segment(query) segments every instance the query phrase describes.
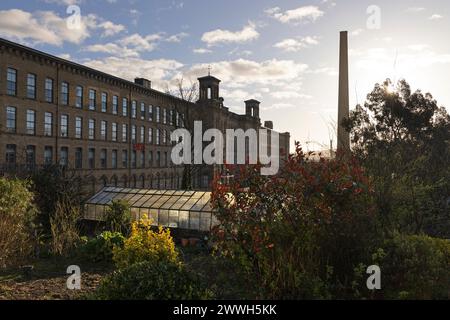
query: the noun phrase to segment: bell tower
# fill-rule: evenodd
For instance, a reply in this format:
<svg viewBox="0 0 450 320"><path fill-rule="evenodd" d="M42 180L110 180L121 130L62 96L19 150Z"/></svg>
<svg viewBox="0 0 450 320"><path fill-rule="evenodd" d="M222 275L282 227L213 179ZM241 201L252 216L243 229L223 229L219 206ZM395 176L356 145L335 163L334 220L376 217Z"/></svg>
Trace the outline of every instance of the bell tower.
<svg viewBox="0 0 450 320"><path fill-rule="evenodd" d="M198 78L199 84L199 99L200 101L211 100L218 100L220 96L219 91L219 84L222 81L210 75L207 76Z"/></svg>

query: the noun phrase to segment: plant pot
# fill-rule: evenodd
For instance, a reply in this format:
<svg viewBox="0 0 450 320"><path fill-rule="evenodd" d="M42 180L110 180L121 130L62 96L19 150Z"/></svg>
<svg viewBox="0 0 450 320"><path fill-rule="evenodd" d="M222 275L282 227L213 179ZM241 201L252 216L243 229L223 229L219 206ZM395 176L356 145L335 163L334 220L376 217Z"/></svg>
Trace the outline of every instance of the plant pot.
<svg viewBox="0 0 450 320"><path fill-rule="evenodd" d="M183 238L182 237L181 242L182 247L187 247L189 244L189 239Z"/></svg>
<svg viewBox="0 0 450 320"><path fill-rule="evenodd" d="M189 238L189 242L190 246L194 246L192 247L196 246L199 241L199 239L197 238Z"/></svg>

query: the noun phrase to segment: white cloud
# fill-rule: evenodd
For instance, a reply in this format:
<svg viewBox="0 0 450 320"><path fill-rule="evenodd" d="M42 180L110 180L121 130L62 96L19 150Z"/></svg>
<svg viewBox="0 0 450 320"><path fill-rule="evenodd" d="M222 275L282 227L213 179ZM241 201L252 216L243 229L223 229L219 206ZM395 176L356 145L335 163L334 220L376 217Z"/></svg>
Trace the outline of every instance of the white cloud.
<svg viewBox="0 0 450 320"><path fill-rule="evenodd" d="M185 72L185 78L193 79L204 75L209 65L212 65L212 74L220 79L230 87L244 87L250 84L272 85L292 82L299 79L305 72L308 68L307 64L298 63L291 60L281 60L273 59L260 62L243 59L228 61L223 61L207 64L199 64L195 65Z"/></svg>
<svg viewBox="0 0 450 320"><path fill-rule="evenodd" d="M424 11L426 9L423 7L411 7L409 8L405 11L410 12L411 12L415 13Z"/></svg>
<svg viewBox="0 0 450 320"><path fill-rule="evenodd" d="M288 52L297 52L305 48L307 48L313 45L315 45L319 44L318 38L316 37L312 37L308 36L308 37L299 38L299 39L290 38L282 40L282 41L275 44L274 47L281 49Z"/></svg>
<svg viewBox="0 0 450 320"><path fill-rule="evenodd" d="M443 16L439 14L434 14L428 18L431 20L439 20L443 18Z"/></svg>
<svg viewBox="0 0 450 320"><path fill-rule="evenodd" d="M271 8L266 10L265 13L283 23L290 23L297 24L307 22L313 22L315 21L324 15L324 12L320 10L317 6L305 6L290 10L282 12L282 10L278 7Z"/></svg>
<svg viewBox="0 0 450 320"><path fill-rule="evenodd" d="M199 54L203 54L212 53L212 51L208 49L204 48L196 48L192 50L194 51L192 52Z"/></svg>
<svg viewBox="0 0 450 320"><path fill-rule="evenodd" d="M100 44L90 45L84 48L83 50L88 52L101 53L105 53L118 57L139 57L139 53L126 47L120 46L114 43L109 43L105 44Z"/></svg>
<svg viewBox="0 0 450 320"><path fill-rule="evenodd" d="M85 15L81 16L81 23L79 28L75 29L69 29L66 18L58 15L52 11L39 11L32 13L18 9L0 11L0 36L2 36L29 45L45 43L53 45L60 46L65 42L80 44L87 38L91 36L91 32L97 30L103 30L103 36L108 36L113 35L124 30L125 27L102 19L93 14Z"/></svg>
<svg viewBox="0 0 450 320"><path fill-rule="evenodd" d="M60 5L64 5L66 6L70 5L79 4L83 2L83 0L44 0L44 2L49 3Z"/></svg>
<svg viewBox="0 0 450 320"><path fill-rule="evenodd" d="M274 91L270 93L271 96L276 99L310 99L313 97L312 96L300 93L301 92L295 91Z"/></svg>
<svg viewBox="0 0 450 320"><path fill-rule="evenodd" d="M112 36L125 30L125 26L120 24L114 24L113 22L109 21L104 21L98 25L98 27L103 29L104 31L102 35L103 36L105 37Z"/></svg>
<svg viewBox="0 0 450 320"><path fill-rule="evenodd" d="M136 58L107 57L109 58L105 58L94 60L87 60L83 61L84 64L92 68L126 79L131 81L136 77L143 77L152 80L152 86L160 90L164 90L167 79L171 79L177 71L179 71L183 66L183 64L175 60L166 59L148 60Z"/></svg>
<svg viewBox="0 0 450 320"><path fill-rule="evenodd" d="M349 34L354 37L361 35L364 31L364 29L360 28L355 30L354 30Z"/></svg>
<svg viewBox="0 0 450 320"><path fill-rule="evenodd" d="M8 38L12 38L12 40L28 44L32 44L45 43L60 46L65 42L69 42L79 44L90 35L89 30L92 26L92 24L95 19L93 15L83 16L80 28L73 30L68 29L66 20L51 11L40 11L32 13L18 9L0 11L0 35Z"/></svg>
<svg viewBox="0 0 450 320"><path fill-rule="evenodd" d="M118 45L119 44L123 46L131 48L138 52L147 51L153 51L156 47L156 42L162 38L163 37L159 34L150 34L146 36L142 36L136 33L129 36L123 38L118 41Z"/></svg>
<svg viewBox="0 0 450 320"><path fill-rule="evenodd" d="M181 42L182 39L188 37L189 35L188 33L182 32L171 36L166 39L165 40L165 41L170 42L176 43Z"/></svg>
<svg viewBox="0 0 450 320"><path fill-rule="evenodd" d="M239 43L248 42L259 38L259 33L256 29L256 25L250 22L249 24L245 26L242 30L233 32L233 31L219 29L211 31L204 33L201 39L204 42L209 46L216 45L222 43Z"/></svg>

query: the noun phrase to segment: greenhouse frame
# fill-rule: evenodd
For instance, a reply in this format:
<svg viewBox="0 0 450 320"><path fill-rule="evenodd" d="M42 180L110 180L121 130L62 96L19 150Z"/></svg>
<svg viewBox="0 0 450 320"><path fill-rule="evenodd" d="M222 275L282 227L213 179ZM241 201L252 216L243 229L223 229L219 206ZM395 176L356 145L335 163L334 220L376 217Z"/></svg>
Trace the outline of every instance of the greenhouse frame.
<svg viewBox="0 0 450 320"><path fill-rule="evenodd" d="M84 214L84 219L95 221L102 221L107 207L114 200L125 200L130 204L132 220L138 220L146 216L151 219L153 225L174 228L198 231L210 231L212 227L218 224L218 222L214 215L214 211L210 202L211 196L211 192L194 191L170 190L134 189L129 188L105 187L86 202Z"/></svg>

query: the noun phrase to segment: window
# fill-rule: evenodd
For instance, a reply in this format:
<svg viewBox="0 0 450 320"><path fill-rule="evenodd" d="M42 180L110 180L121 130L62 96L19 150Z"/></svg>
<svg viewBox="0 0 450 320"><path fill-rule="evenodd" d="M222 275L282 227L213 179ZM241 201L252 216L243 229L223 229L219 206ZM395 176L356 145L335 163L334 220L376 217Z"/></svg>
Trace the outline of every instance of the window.
<svg viewBox="0 0 450 320"><path fill-rule="evenodd" d="M118 154L117 150L112 150L111 158L112 164L112 168L116 169L117 167L117 154Z"/></svg>
<svg viewBox="0 0 450 320"><path fill-rule="evenodd" d="M94 169L95 167L95 149L93 148L89 148L88 153L88 161L89 169Z"/></svg>
<svg viewBox="0 0 450 320"><path fill-rule="evenodd" d="M105 169L106 167L107 169L107 150L105 149L101 149L100 154L100 162L101 168Z"/></svg>
<svg viewBox="0 0 450 320"><path fill-rule="evenodd" d="M123 98L122 105L122 115L126 117L128 112L128 108L127 104L128 104L127 98Z"/></svg>
<svg viewBox="0 0 450 320"><path fill-rule="evenodd" d="M16 131L16 110L18 110L14 107L7 107L6 110L6 128L8 132L15 133Z"/></svg>
<svg viewBox="0 0 450 320"><path fill-rule="evenodd" d="M77 169L81 169L82 167L83 158L82 153L82 148L76 148L75 155L75 168Z"/></svg>
<svg viewBox="0 0 450 320"><path fill-rule="evenodd" d="M162 130L162 144L165 145L167 144L167 132L164 128L164 130Z"/></svg>
<svg viewBox="0 0 450 320"><path fill-rule="evenodd" d="M61 123L60 127L61 133L61 137L68 137L68 115L61 115Z"/></svg>
<svg viewBox="0 0 450 320"><path fill-rule="evenodd" d="M115 96L113 96L112 105L112 114L117 115L118 113L118 96L113 95Z"/></svg>
<svg viewBox="0 0 450 320"><path fill-rule="evenodd" d="M26 123L26 133L29 135L35 135L36 133L36 112L33 110L27 110Z"/></svg>
<svg viewBox="0 0 450 320"><path fill-rule="evenodd" d="M148 128L148 143L151 144L152 144L153 140L153 130L152 128Z"/></svg>
<svg viewBox="0 0 450 320"><path fill-rule="evenodd" d="M131 116L132 118L136 118L137 114L136 115L137 111L137 103L136 101L132 101L131 112Z"/></svg>
<svg viewBox="0 0 450 320"><path fill-rule="evenodd" d="M27 98L32 99L36 99L36 75L32 74L28 74L27 77Z"/></svg>
<svg viewBox="0 0 450 320"><path fill-rule="evenodd" d="M28 170L32 170L35 168L36 162L36 156L35 152L36 148L34 145L27 145L26 148L26 166Z"/></svg>
<svg viewBox="0 0 450 320"><path fill-rule="evenodd" d="M82 138L82 117L76 117L75 124L75 138L80 139Z"/></svg>
<svg viewBox="0 0 450 320"><path fill-rule="evenodd" d="M150 105L148 107L148 119L149 121L153 121L153 107L154 106Z"/></svg>
<svg viewBox="0 0 450 320"><path fill-rule="evenodd" d="M68 166L68 147L61 147L60 152L60 159L59 164L62 166Z"/></svg>
<svg viewBox="0 0 450 320"><path fill-rule="evenodd" d="M155 139L156 139L155 143L156 145L160 145L160 129L156 128L158 129L155 129L155 133L156 135Z"/></svg>
<svg viewBox="0 0 450 320"><path fill-rule="evenodd" d="M134 149L131 154L131 166L132 168L136 168L136 152Z"/></svg>
<svg viewBox="0 0 450 320"><path fill-rule="evenodd" d="M16 145L12 144L7 144L6 147L6 163L8 166L12 166L16 164Z"/></svg>
<svg viewBox="0 0 450 320"><path fill-rule="evenodd" d="M141 120L145 120L145 104L142 102L140 106L141 106L140 109L140 116Z"/></svg>
<svg viewBox="0 0 450 320"><path fill-rule="evenodd" d="M148 165L149 167L153 167L153 152L151 151L149 151L148 158Z"/></svg>
<svg viewBox="0 0 450 320"><path fill-rule="evenodd" d="M172 108L169 113L169 125L173 126L174 122L173 119L174 121L174 111Z"/></svg>
<svg viewBox="0 0 450 320"><path fill-rule="evenodd" d="M161 165L161 155L160 151L157 151L156 154L156 160L155 158L156 162L156 166L160 167Z"/></svg>
<svg viewBox="0 0 450 320"><path fill-rule="evenodd" d="M95 138L95 120L93 119L89 119L88 124L88 137L90 140L94 140Z"/></svg>
<svg viewBox="0 0 450 320"><path fill-rule="evenodd" d="M102 140L107 140L107 122L102 120L101 123L100 129L101 137Z"/></svg>
<svg viewBox="0 0 450 320"><path fill-rule="evenodd" d="M146 127L142 126L140 128L140 143L145 143L145 128Z"/></svg>
<svg viewBox="0 0 450 320"><path fill-rule="evenodd" d="M17 70L10 68L8 68L7 71L7 94L10 95L15 96L17 93Z"/></svg>
<svg viewBox="0 0 450 320"><path fill-rule="evenodd" d="M89 110L96 110L96 91L92 89L90 89L89 92Z"/></svg>
<svg viewBox="0 0 450 320"><path fill-rule="evenodd" d="M101 96L101 111L103 112L107 112L107 101L108 97L107 93L105 93L103 92Z"/></svg>
<svg viewBox="0 0 450 320"><path fill-rule="evenodd" d="M75 106L78 108L83 108L83 87L81 86L77 86L76 89L76 97Z"/></svg>
<svg viewBox="0 0 450 320"><path fill-rule="evenodd" d="M168 166L168 153L166 152L164 152L163 161L163 166L166 167Z"/></svg>
<svg viewBox="0 0 450 320"><path fill-rule="evenodd" d="M123 168L127 168L128 166L128 152L127 150L123 150L122 153L122 166Z"/></svg>
<svg viewBox="0 0 450 320"><path fill-rule="evenodd" d="M122 124L122 142L127 142L127 124Z"/></svg>
<svg viewBox="0 0 450 320"><path fill-rule="evenodd" d="M69 103L69 84L66 82L62 82L61 85L61 104L64 105L68 105Z"/></svg>
<svg viewBox="0 0 450 320"><path fill-rule="evenodd" d="M180 120L179 122L180 118L180 115L178 111L176 111L176 119L175 123L176 127L179 127L180 125Z"/></svg>
<svg viewBox="0 0 450 320"><path fill-rule="evenodd" d="M141 151L140 154L140 165L139 163L140 168L145 168L145 151Z"/></svg>
<svg viewBox="0 0 450 320"><path fill-rule="evenodd" d="M163 119L163 124L167 124L167 111L164 107L163 109L163 117L162 121Z"/></svg>
<svg viewBox="0 0 450 320"><path fill-rule="evenodd" d="M131 143L136 143L136 127L135 125L131 125Z"/></svg>
<svg viewBox="0 0 450 320"><path fill-rule="evenodd" d="M160 107L156 107L156 122L159 123L160 121Z"/></svg>
<svg viewBox="0 0 450 320"><path fill-rule="evenodd" d="M117 140L117 123L112 123L112 133L111 137L112 141L116 142Z"/></svg>
<svg viewBox="0 0 450 320"><path fill-rule="evenodd" d="M53 103L53 79L47 78L46 77L45 84L45 101L49 103Z"/></svg>
<svg viewBox="0 0 450 320"><path fill-rule="evenodd" d="M44 119L44 136L52 136L53 132L53 114L49 112L45 112Z"/></svg>
<svg viewBox="0 0 450 320"><path fill-rule="evenodd" d="M53 150L52 146L45 146L44 149L44 165L51 165L53 162Z"/></svg>

